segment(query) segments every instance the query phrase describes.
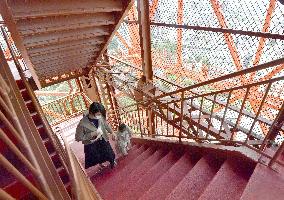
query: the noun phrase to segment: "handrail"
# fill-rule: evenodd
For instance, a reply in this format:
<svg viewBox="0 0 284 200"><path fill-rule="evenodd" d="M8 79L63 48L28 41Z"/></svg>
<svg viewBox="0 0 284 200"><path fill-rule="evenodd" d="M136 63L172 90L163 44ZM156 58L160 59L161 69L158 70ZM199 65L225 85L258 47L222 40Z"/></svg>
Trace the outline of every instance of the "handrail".
<svg viewBox="0 0 284 200"><path fill-rule="evenodd" d="M247 74L250 73L265 69L271 67L282 64L284 63L284 58L279 58L281 59L274 60L270 62L258 65L254 67L250 68L249 68L232 73L222 76L206 81L180 89L179 89L175 91L164 94L157 97L154 97L155 100L160 99L164 97L190 90L196 88L210 84L215 83L228 79L233 78L238 76L242 76Z"/></svg>
<svg viewBox="0 0 284 200"><path fill-rule="evenodd" d="M31 117L28 112L28 110L26 107L22 108L27 112L23 115L26 119L28 129L32 131L29 136L33 140L28 142L29 145L35 145L33 149L31 146L28 146L30 152L34 153L35 149L41 160L41 163L36 163L37 168L39 171L44 170L45 175L41 173L40 176L36 176L36 178L40 178L42 182L41 184L48 196L52 199L56 196L57 199L68 199L70 198L63 183L60 179L58 174L46 149L40 139L40 137L33 122ZM41 118L47 133L53 142L55 138L53 137L52 132L47 122L44 117L33 92L25 77L20 64L16 57L15 53L11 46L8 42L8 37L6 31L2 25L1 30L5 40L12 56L14 63L27 90L35 107L36 110ZM13 77L10 77L11 81L10 84L13 84L17 88L18 94L15 94L15 98L21 98L20 92ZM18 105L22 110L17 112L24 112L21 107L21 106L25 105L22 98L23 105ZM62 159L59 151L58 151L60 159ZM37 162L38 158L37 158L32 159ZM57 151L59 146L55 145ZM65 165L64 160L62 161L63 165ZM6 63L8 71L8 64ZM3 54L2 50L0 54ZM3 57L3 63L5 60ZM29 117L26 116L29 115ZM53 191L53 193L50 192Z"/></svg>
<svg viewBox="0 0 284 200"><path fill-rule="evenodd" d="M141 69L137 67L124 62L121 60L117 58L110 55L107 55L107 57L111 58L117 61L130 67L132 67L140 71L141 72L143 72L143 70L141 70ZM154 74L153 75L154 77L163 81L167 83L172 85L173 86L180 88L182 88L181 86L174 83L170 81L158 76Z"/></svg>
<svg viewBox="0 0 284 200"><path fill-rule="evenodd" d="M65 137L63 139L65 146L68 158L67 158L69 170L71 173L71 181L73 197L76 200L80 200L84 199L89 200L102 200L102 199L92 183L84 170L78 159L71 149Z"/></svg>
<svg viewBox="0 0 284 200"><path fill-rule="evenodd" d="M77 96L75 95L82 93L77 91L76 92L69 94L67 94L67 95L54 100L40 105L42 106L42 107L47 105L56 103L56 102L67 98L68 97L73 96Z"/></svg>
<svg viewBox="0 0 284 200"><path fill-rule="evenodd" d="M219 93L228 92L232 90L237 90L239 89L252 87L258 85L276 81L281 80L284 78L282 77L276 77L278 78L262 81L255 83L248 84L240 86L233 87L233 88L216 91L203 94L200 94L196 91L197 92L193 91L190 92L194 95L186 98L184 99L187 100L188 100L199 97L203 97L207 100L213 101L208 97L206 97L206 96L218 94ZM271 125L272 122L260 117L258 117L258 121L260 121L266 124ZM131 67L131 66L137 69L137 67L133 66L122 61L112 56L108 56L111 58L115 60ZM243 113L243 114L251 118L255 118L255 117L252 113L246 112ZM168 81L166 82L178 88L183 88L180 86L175 84ZM228 108L230 109L238 112L238 110L237 109L230 106ZM155 77L158 79L165 80L158 76ZM216 101L217 104L222 105L222 103L218 101ZM175 102L181 101L179 100L173 100L172 103ZM166 102L169 103L171 103L170 101ZM140 70L139 68L138 70ZM283 127L282 129L284 129Z"/></svg>
<svg viewBox="0 0 284 200"><path fill-rule="evenodd" d="M30 189L33 194L42 199L47 199L47 197L38 189L29 182L5 157L1 154L0 155L0 162L6 169L7 170L17 178L20 179L18 180L29 189ZM1 127L0 132L0 137L5 143L9 148L23 163L32 173L32 175L36 177L40 176L40 171L37 170L33 165L16 146L9 138L6 134ZM9 117L14 115L10 113L14 111L8 95L8 90L6 83L3 78L1 74L0 76L0 81L1 85L0 90L1 95L0 96L1 100L7 104L9 108L9 110L4 109L7 113ZM22 137L20 136L21 134L17 131L21 129L17 117L12 117L12 119L16 126L18 130L16 130L6 117L4 114L1 118L1 121L6 125L13 135L14 136ZM21 146L27 149L26 146L27 147L25 143L21 142L20 142ZM19 140L17 141L22 141L23 140ZM3 97L4 99L1 98ZM2 115L2 110L1 113Z"/></svg>
<svg viewBox="0 0 284 200"><path fill-rule="evenodd" d="M46 116L47 116L49 123L53 126L54 126L72 117L79 115L84 111L87 109L88 105L86 105L84 100L81 101L80 97L85 98L84 93L82 92L77 92L64 97L42 105L42 109ZM49 113L54 111L56 115L57 113L59 117L52 117ZM77 101L79 108L76 108L76 101ZM70 105L70 109L69 110L68 105Z"/></svg>
<svg viewBox="0 0 284 200"><path fill-rule="evenodd" d="M39 105L39 103L34 93L26 79L26 78L22 69L19 62L18 61L15 56L15 53L10 45L8 43L8 47L14 60L15 65L24 84L30 96L34 106L35 106L35 109L39 115L41 119L45 129L47 132L47 133L52 140L55 145L55 147L59 154L59 156L63 164L67 171L67 167L65 161L65 154L60 142L59 142L58 138L53 132L51 128L44 115L43 111ZM2 32L6 40L8 39L7 36L7 34L3 28L1 26Z"/></svg>
<svg viewBox="0 0 284 200"><path fill-rule="evenodd" d="M158 97L151 98L141 102L127 106L128 107L150 105L145 102L150 100L155 107L151 109L157 109L156 115L159 119L159 123L163 123L166 122L167 126L169 125L173 126L173 130L179 128L179 132L185 133L181 125L185 122L192 123L196 125L198 130L194 130L192 126L187 129L199 134L198 128L201 128L215 134L215 137L219 135L229 139L222 139L220 138L214 139L207 137L203 138L197 135L189 135L185 136L181 135L165 135L156 133L155 136L174 137L181 139L185 137L203 141L214 141L225 142L237 145L245 146L271 159L273 158L265 152L259 149L259 145L263 145L265 141L262 136L260 139L256 134L252 132L254 126L257 121L271 126L273 122L258 116L263 105L265 98L269 90L269 86L266 90L265 94L262 98L262 102L257 114L255 115L249 111L244 110L244 104L240 109L232 107L229 103L229 97L226 103L220 102L215 98L208 98L212 96L216 97L217 94L223 94L227 93L232 94L232 91L242 90L246 89L247 93L253 86L270 85L275 82L282 81L284 76L253 83L249 83L231 88L201 94L193 89L212 82L212 80L184 88L174 84L174 87L181 88L174 92L167 93ZM213 103L212 109L217 104L225 108L225 112L223 116L218 117L212 112L204 112L202 106L197 106L191 103L198 98L206 99ZM215 81L226 80L223 78L230 78L241 75L245 72L248 73L267 68L284 62L284 58L261 65L260 65L253 69L249 69L238 72L224 76L215 80ZM120 112L124 121L130 114L131 124L135 118L134 116L139 115L139 120L143 124L145 125L147 119L138 114L138 110L125 111L125 108L119 108L125 112ZM189 105L187 105L200 113L195 120L190 110L189 117L187 117L181 111L185 101L189 101ZM247 129L240 127L239 122L242 115L253 119L253 123L251 128ZM237 121L234 123L226 120L225 116L228 109L240 113L236 117ZM234 141L233 136L236 129L247 134L245 142L239 141ZM214 130L211 124L213 118L219 120L221 127L225 125L225 131L223 134L221 129ZM164 109L168 110L166 113L171 113L177 116L176 122L180 122L179 126L174 124L165 113ZM161 103L158 98L169 95L178 94L179 98L170 98ZM119 75L113 74L114 80L123 83L126 81L121 79ZM131 83L128 83L128 86L137 91L144 92ZM187 91L189 87L191 94L186 97L182 98L182 94ZM203 118L211 122L207 125L201 118L206 115L210 118ZM119 62L137 69L137 67L134 67L115 58L110 56L112 58ZM135 128L139 133L139 124L135 124ZM249 96L244 96L244 103L247 97ZM140 113L145 111L143 111L140 106ZM233 126L234 127L230 130L229 126ZM129 72L124 72L126 76ZM115 69L123 72L121 69ZM155 124L158 123L156 118ZM253 140L249 139L253 136ZM173 105L174 102L178 105ZM177 113L176 109L180 110ZM226 136L227 133L231 136Z"/></svg>

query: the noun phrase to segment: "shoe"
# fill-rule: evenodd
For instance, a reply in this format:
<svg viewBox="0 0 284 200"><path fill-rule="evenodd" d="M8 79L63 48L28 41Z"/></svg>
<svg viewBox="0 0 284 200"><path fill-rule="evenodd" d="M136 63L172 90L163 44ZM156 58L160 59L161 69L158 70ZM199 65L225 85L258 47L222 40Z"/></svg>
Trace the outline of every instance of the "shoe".
<svg viewBox="0 0 284 200"><path fill-rule="evenodd" d="M111 162L110 168L111 167L112 170L117 164L117 162L115 160L112 164Z"/></svg>
<svg viewBox="0 0 284 200"><path fill-rule="evenodd" d="M106 167L105 165L101 163L100 165L99 163L99 168L102 169Z"/></svg>

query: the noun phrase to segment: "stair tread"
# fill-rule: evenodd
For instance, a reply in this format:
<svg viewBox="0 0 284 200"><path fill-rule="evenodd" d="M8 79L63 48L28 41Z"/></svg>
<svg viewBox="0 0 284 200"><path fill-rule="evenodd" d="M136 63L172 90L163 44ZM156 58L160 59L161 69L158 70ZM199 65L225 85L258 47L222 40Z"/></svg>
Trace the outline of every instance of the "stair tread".
<svg viewBox="0 0 284 200"><path fill-rule="evenodd" d="M173 164L181 157L175 153L171 151L169 153L160 160L145 174L141 177L139 179L136 183L132 184L133 185L130 184L122 199L133 200L137 199L143 195L162 175L168 171Z"/></svg>
<svg viewBox="0 0 284 200"><path fill-rule="evenodd" d="M243 200L259 199L264 200L282 200L284 196L284 186L283 188L284 179L283 174L278 173L265 166L261 164L257 164L257 165L244 191L240 199Z"/></svg>
<svg viewBox="0 0 284 200"><path fill-rule="evenodd" d="M124 168L128 163L134 159L145 150L145 146L138 147L134 146L130 151L128 155L128 156L125 157L118 161L118 166L111 170L112 169L107 168L96 174L92 176L91 174L91 181L96 185L94 186L99 187L101 186L113 176Z"/></svg>
<svg viewBox="0 0 284 200"><path fill-rule="evenodd" d="M49 154L51 158L52 157L54 156L57 155L57 152L55 151Z"/></svg>
<svg viewBox="0 0 284 200"><path fill-rule="evenodd" d="M64 170L64 168L65 167L61 166L57 168L56 169L58 173L62 170Z"/></svg>
<svg viewBox="0 0 284 200"><path fill-rule="evenodd" d="M194 165L194 164L191 160L189 154L185 153L165 174L157 180L154 184L139 200L150 200L165 199L166 197L175 187L183 178Z"/></svg>
<svg viewBox="0 0 284 200"><path fill-rule="evenodd" d="M117 186L117 191L120 191L114 199L119 199L121 200L126 199L125 196L124 196L131 186L136 185L136 184L140 177L141 177L145 174L160 160L166 155L165 150L161 149L160 149L156 151L147 159L131 172L121 184Z"/></svg>
<svg viewBox="0 0 284 200"><path fill-rule="evenodd" d="M30 99L28 100L26 100L25 103L27 104L32 103L32 100Z"/></svg>
<svg viewBox="0 0 284 200"><path fill-rule="evenodd" d="M43 142L44 143L46 143L50 141L50 138L48 137L44 139Z"/></svg>
<svg viewBox="0 0 284 200"><path fill-rule="evenodd" d="M170 200L172 199L177 200L181 200L185 199L190 200L196 200L202 193L206 187L211 181L217 172L219 167L221 166L215 162L218 160L212 159L212 158L208 156L203 156L196 164L176 187L166 199L166 200Z"/></svg>
<svg viewBox="0 0 284 200"><path fill-rule="evenodd" d="M32 117L38 114L37 113L36 111L31 113L30 114L31 118Z"/></svg>
<svg viewBox="0 0 284 200"><path fill-rule="evenodd" d="M242 172L238 170L238 165L241 165L241 163L235 162L230 160L226 160L205 190L199 199L200 200L204 200L208 199L213 200L217 200L221 199L226 200L239 200L246 186L249 177L246 177Z"/></svg>
<svg viewBox="0 0 284 200"><path fill-rule="evenodd" d="M43 124L40 124L35 127L38 129L45 127L43 125Z"/></svg>
<svg viewBox="0 0 284 200"><path fill-rule="evenodd" d="M100 187L97 189L101 192L101 196L104 198L105 196L114 194L116 192L112 192L115 191L116 187L112 187L115 185L115 186L120 184L129 174L132 171L138 166L145 160L149 157L154 153L154 149L150 148L147 149L135 159L132 161L127 165L126 165L124 169L108 180L108 182L101 187ZM107 199L106 197L105 199Z"/></svg>

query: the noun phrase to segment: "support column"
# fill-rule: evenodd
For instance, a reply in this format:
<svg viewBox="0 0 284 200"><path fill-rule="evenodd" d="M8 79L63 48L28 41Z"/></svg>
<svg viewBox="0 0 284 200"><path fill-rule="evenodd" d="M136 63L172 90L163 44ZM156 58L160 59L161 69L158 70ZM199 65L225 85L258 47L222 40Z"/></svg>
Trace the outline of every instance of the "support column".
<svg viewBox="0 0 284 200"><path fill-rule="evenodd" d="M113 86L113 79L112 75L110 75L104 80L106 80L106 84L109 96L114 112L116 122L117 126L121 121L120 115L118 109L119 108L116 97L115 92L115 88ZM109 57L105 54L104 55L104 59L106 62L108 66L109 64L108 70L111 70L109 61Z"/></svg>
<svg viewBox="0 0 284 200"><path fill-rule="evenodd" d="M141 51L142 55L142 60L143 74L146 78L146 82L152 82L153 80L152 57L151 59L151 46L150 27L149 6L149 0L140 0L139 5L140 3L140 8L139 12L141 17L140 25L140 29L142 29L138 32L140 33L140 37L142 40L142 48L140 48L144 51ZM154 121L155 117L152 108L147 109L148 126L149 132L149 136L153 136L155 133L155 123Z"/></svg>
<svg viewBox="0 0 284 200"><path fill-rule="evenodd" d="M142 49L143 49L142 53L143 71L147 81L152 81L153 79L152 61L151 56L151 46L150 27L149 8L149 0L140 0L140 5L141 23L141 27L140 25L141 30L140 32L142 40Z"/></svg>
<svg viewBox="0 0 284 200"><path fill-rule="evenodd" d="M85 75L80 78L80 83L81 81L82 88L85 93L89 98L92 101L101 102L101 98L99 92L98 87L95 80L95 76L94 78L91 71L88 75Z"/></svg>

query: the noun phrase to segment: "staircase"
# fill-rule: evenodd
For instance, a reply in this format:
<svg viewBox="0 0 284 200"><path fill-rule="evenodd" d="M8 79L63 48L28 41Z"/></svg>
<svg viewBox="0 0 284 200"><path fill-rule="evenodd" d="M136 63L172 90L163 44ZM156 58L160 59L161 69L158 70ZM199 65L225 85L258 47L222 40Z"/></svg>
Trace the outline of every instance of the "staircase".
<svg viewBox="0 0 284 200"><path fill-rule="evenodd" d="M46 130L40 117L38 112L36 110L34 103L33 103L25 85L23 81L22 80L18 80L16 81L22 96L25 102L27 107L40 135L42 140L57 171L66 189L71 196L71 188L69 176L67 171L66 171L53 142L49 135L48 135ZM14 191L16 195L20 195L21 193L17 191L21 189L22 188L17 185L17 181L15 181L13 186L12 184L8 187L12 187L11 191Z"/></svg>
<svg viewBox="0 0 284 200"><path fill-rule="evenodd" d="M196 199L203 200L208 199L212 200L239 199L271 199L269 195L273 196L275 200L284 198L284 190L283 185L284 177L278 173L239 154L235 152L225 151L212 148L208 148L185 145L181 145L171 142L157 142L151 143L141 139L139 141L135 141L132 149L127 157L120 159L116 168L112 170L105 169L93 175L91 179L103 199L108 200L156 200L160 199L173 200L192 200Z"/></svg>
<svg viewBox="0 0 284 200"><path fill-rule="evenodd" d="M4 167L0 166L0 183L1 189L2 189L8 193L13 197L16 199L27 200L37 199L31 195L28 189L17 180L16 180L14 176L9 173ZM1 144L1 154L21 172L28 180L34 184L35 184L35 178L29 170L22 163L13 152L9 150L7 146L3 144Z"/></svg>

